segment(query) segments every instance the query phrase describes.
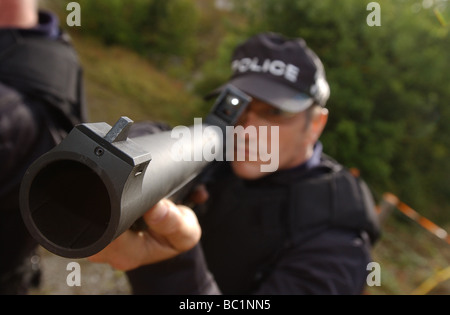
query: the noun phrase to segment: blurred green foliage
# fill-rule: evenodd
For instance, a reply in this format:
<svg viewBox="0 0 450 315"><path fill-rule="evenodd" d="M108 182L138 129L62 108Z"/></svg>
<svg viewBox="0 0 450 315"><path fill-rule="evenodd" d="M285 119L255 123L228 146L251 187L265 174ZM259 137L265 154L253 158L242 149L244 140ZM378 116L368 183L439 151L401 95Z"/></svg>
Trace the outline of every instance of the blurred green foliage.
<svg viewBox="0 0 450 315"><path fill-rule="evenodd" d="M181 57L189 56L193 51L195 43L191 38L196 28L197 20L196 11L190 0L166 0L162 1L154 0L115 0L101 1L79 0L83 13L83 32L94 35L100 38L107 44L118 44L132 49L140 53L164 56L168 54Z"/></svg>

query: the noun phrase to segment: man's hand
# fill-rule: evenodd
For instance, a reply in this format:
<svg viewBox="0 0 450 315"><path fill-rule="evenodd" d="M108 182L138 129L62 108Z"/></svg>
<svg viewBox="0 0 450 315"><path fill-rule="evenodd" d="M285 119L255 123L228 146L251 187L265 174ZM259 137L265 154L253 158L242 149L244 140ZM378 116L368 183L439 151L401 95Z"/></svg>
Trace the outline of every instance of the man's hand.
<svg viewBox="0 0 450 315"><path fill-rule="evenodd" d="M89 257L90 261L98 263L108 263L114 268L126 271L134 269L141 266L154 263L174 257L194 247L200 239L201 233L201 229L196 216L191 209L181 205L177 206L169 200L164 199L147 212L143 217L149 229L143 232L135 232L128 230L107 246L104 250L93 256Z"/></svg>

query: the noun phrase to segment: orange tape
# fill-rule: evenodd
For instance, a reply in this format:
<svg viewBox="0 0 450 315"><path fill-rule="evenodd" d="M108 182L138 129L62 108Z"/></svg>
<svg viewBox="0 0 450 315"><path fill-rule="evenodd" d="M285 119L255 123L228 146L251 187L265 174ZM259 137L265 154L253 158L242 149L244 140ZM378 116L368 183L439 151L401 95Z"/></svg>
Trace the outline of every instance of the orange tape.
<svg viewBox="0 0 450 315"><path fill-rule="evenodd" d="M450 245L450 236L447 231L437 225L425 217L421 215L416 211L404 203L400 201L398 197L390 193L386 193L383 195L383 199L388 202L395 206L404 214L416 222L428 231L437 237L445 241Z"/></svg>

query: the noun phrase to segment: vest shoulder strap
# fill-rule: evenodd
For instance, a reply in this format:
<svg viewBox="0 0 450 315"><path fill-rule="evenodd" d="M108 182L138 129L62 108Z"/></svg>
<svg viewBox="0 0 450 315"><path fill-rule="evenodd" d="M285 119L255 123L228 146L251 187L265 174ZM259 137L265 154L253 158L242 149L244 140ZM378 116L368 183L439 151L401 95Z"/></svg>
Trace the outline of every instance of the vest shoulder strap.
<svg viewBox="0 0 450 315"><path fill-rule="evenodd" d="M31 97L42 100L62 112L74 123L80 123L80 118L85 121L84 94L82 80L82 70L75 49L66 41L62 39L58 40L36 37L22 37L14 31L2 31L0 41L0 81Z"/></svg>

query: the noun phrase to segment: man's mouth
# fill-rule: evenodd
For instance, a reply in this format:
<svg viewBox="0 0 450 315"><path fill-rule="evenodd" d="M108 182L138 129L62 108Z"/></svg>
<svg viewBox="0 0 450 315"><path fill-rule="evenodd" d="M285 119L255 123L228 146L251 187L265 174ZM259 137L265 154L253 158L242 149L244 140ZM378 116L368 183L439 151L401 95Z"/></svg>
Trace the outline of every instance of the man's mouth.
<svg viewBox="0 0 450 315"><path fill-rule="evenodd" d="M257 146L255 145L251 146L249 140L238 140L235 145L234 151L236 160L241 162L244 158L246 162L247 161L257 161L258 159L258 153Z"/></svg>

